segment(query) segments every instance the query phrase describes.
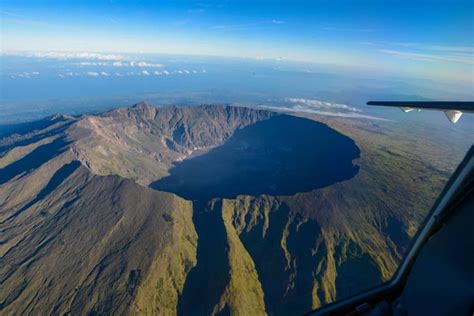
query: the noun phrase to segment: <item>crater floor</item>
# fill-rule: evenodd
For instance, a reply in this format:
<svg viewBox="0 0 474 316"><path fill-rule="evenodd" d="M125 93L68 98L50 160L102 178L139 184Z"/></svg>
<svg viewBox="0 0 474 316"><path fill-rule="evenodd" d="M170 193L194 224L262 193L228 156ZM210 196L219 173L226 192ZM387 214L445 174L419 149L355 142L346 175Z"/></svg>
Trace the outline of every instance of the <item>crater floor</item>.
<svg viewBox="0 0 474 316"><path fill-rule="evenodd" d="M356 175L359 167L353 164L353 160L359 157L360 151L352 139L323 124L306 119L285 115L279 115L237 130L224 144L204 154L176 163L170 171L170 175L151 184L151 188L175 193L186 199L204 201L214 198L234 198L239 195L292 195L299 192L306 192L328 186L334 183L349 179Z"/></svg>

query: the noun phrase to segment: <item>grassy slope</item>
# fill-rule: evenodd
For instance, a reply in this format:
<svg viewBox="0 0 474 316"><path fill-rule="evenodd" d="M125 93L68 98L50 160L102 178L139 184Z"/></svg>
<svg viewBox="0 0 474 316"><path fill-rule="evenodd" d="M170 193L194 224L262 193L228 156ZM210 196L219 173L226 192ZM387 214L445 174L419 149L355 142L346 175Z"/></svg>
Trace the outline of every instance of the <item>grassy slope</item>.
<svg viewBox="0 0 474 316"><path fill-rule="evenodd" d="M353 138L361 149L361 157L356 162L360 167L360 173L354 178L320 190L288 196L276 197L263 196L257 197L243 196L233 200L226 200L222 212L233 224L245 248L241 256L247 257L247 252L255 265L260 283L264 291L265 307L269 314L297 314L347 296L376 285L391 277L417 229L453 170L455 162L449 160L449 155L434 139L427 140L416 134L403 133L403 128L391 122L386 126L366 121L338 119L324 119L325 123ZM462 150L458 149L455 160L462 156ZM254 279L248 275L239 275L246 280Z"/></svg>
<svg viewBox="0 0 474 316"><path fill-rule="evenodd" d="M228 308L232 315L265 315L264 293L260 284L254 262L250 256L246 251L241 241L238 236L235 228L232 224L232 213L224 201L222 208L222 215L223 221L227 235L228 250L229 270L230 279L218 305L215 309L216 314L226 308Z"/></svg>
<svg viewBox="0 0 474 316"><path fill-rule="evenodd" d="M0 187L1 198L0 227L1 234L0 255L0 306L3 313L10 315L33 313L37 314L64 313L82 314L89 312L174 315L176 311L178 295L182 290L187 273L196 263L197 236L192 221L192 207L190 203L171 194L159 192L139 186L131 181L115 176L98 177L93 175L78 163L73 161L73 156L67 152L19 178L8 182ZM69 170L60 181L53 181L62 170ZM47 194L40 193L49 187ZM64 166L75 166L68 169Z"/></svg>
<svg viewBox="0 0 474 316"><path fill-rule="evenodd" d="M284 315L301 313L387 280L394 271L409 241L462 154L444 139L436 140L423 133L412 134L394 122L377 122L316 117L322 121L354 139L361 150L361 157L356 162L361 168L356 177L323 189L291 196L245 196L223 201L221 208L214 206L226 237L224 243L228 266L228 280L212 312L237 315L260 314ZM14 313L64 311L111 311L135 314L175 314L179 294L184 289L189 270L196 264L197 237L192 220L190 203L169 194L150 190L116 176L97 177L81 167L39 200L30 205L60 169L73 161L74 157L67 152L0 187L0 223L1 238L0 247L0 303L4 311ZM53 142L52 133L27 141L0 159L0 165L5 166L43 145ZM21 214L8 219L23 207Z"/></svg>

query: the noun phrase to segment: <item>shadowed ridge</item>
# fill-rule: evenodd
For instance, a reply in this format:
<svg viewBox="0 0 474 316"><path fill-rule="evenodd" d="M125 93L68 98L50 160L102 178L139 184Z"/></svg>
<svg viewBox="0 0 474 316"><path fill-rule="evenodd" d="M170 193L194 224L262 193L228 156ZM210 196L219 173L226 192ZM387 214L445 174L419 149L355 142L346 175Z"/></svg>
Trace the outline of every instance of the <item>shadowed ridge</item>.
<svg viewBox="0 0 474 316"><path fill-rule="evenodd" d="M12 135L16 135L20 136L40 130L44 129L50 126L59 122L63 122L75 119L73 117L62 114L56 114L44 118L40 120L16 124L0 125L0 137L6 137Z"/></svg>
<svg viewBox="0 0 474 316"><path fill-rule="evenodd" d="M8 165L0 170L0 185L5 183L14 178L14 177L33 170L67 150L67 146L71 143L63 138L57 138L51 143L39 146L30 153L18 160Z"/></svg>
<svg viewBox="0 0 474 316"><path fill-rule="evenodd" d="M74 150L77 159L90 168L95 174L104 175L116 174L126 178L130 178L143 185L148 185L166 175L173 163L204 152L222 144L229 139L235 131L258 122L279 115L272 112L239 107L212 105L206 105L194 107L170 107L156 108L142 103L130 108L121 108L96 116L86 116L80 119L70 131L78 141L75 142Z"/></svg>
<svg viewBox="0 0 474 316"><path fill-rule="evenodd" d="M64 165L54 173L54 174L47 184L37 195L34 199L7 218L5 220L0 222L1 225L13 219L32 206L43 199L49 194L51 193L60 185L81 165L79 161L72 161L72 162Z"/></svg>
<svg viewBox="0 0 474 316"><path fill-rule="evenodd" d="M0 314L8 314L130 314L176 314L177 295L181 292L187 273L195 264L197 238L192 222L192 204L169 193L159 192L141 186L130 180L114 176L96 176L74 161L60 169L37 196L47 214L43 215L36 212L34 216L16 218L15 225L8 227L6 250L0 258ZM66 179L62 178L67 174L71 175Z"/></svg>
<svg viewBox="0 0 474 316"><path fill-rule="evenodd" d="M17 146L0 159L5 184L0 187L1 208L10 210L7 216L26 205L28 209L11 221L0 225L0 314L138 314L145 315L203 314L284 315L297 311L302 313L350 294L373 283L387 280L395 268L423 210L427 208L440 183L418 175L436 173L429 163L415 159L392 143L394 139L355 120L344 129L340 125L322 124L271 112L225 106L177 107L157 108L155 115L148 115L156 108L140 105L99 115L85 115L66 128L67 122L2 143ZM172 166L176 169L202 158L200 176L184 172L186 183L175 187L184 196L199 199L193 204L175 195L146 188L150 182L165 177ZM74 142L65 146L72 150L56 157L54 147L40 147L61 139ZM51 161L35 161L36 150L44 151ZM237 162L220 168L231 172L217 172L221 166L216 161ZM236 199L214 199L208 204L208 197L227 195ZM31 141L35 136L39 141L23 147L20 141ZM199 191L188 184L205 183ZM76 168L73 159L81 160L82 165ZM43 139L48 132L55 135ZM204 205L213 210L206 213Z"/></svg>

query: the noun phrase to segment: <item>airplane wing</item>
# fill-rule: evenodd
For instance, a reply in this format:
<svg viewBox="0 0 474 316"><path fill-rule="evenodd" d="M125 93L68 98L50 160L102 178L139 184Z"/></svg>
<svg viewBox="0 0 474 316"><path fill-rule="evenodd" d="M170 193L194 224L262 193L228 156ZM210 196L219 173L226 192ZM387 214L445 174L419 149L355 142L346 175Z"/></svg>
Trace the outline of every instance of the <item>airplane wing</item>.
<svg viewBox="0 0 474 316"><path fill-rule="evenodd" d="M474 101L369 101L366 105L378 106L399 107L405 112L409 112L416 109L421 110L434 110L443 111L446 115L450 122L455 123L460 119L463 113L474 113Z"/></svg>

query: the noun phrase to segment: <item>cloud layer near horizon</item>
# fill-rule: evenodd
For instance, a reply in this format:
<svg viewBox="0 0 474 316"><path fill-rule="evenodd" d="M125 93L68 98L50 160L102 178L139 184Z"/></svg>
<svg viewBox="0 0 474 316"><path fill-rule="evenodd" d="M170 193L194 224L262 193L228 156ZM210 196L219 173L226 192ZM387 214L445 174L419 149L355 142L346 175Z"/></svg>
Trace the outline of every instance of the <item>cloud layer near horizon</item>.
<svg viewBox="0 0 474 316"><path fill-rule="evenodd" d="M353 118L377 120L385 120L385 119L374 116L363 114L363 111L355 107L349 105L313 99L295 98L287 98L279 105L258 105L259 108L288 112L310 113L318 115L342 117Z"/></svg>

